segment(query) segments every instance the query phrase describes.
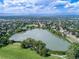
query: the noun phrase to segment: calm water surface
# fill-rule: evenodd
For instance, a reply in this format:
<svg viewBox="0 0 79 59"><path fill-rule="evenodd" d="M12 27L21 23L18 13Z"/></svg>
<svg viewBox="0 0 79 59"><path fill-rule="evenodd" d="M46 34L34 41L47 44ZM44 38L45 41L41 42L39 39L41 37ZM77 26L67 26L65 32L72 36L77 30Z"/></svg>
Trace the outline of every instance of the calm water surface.
<svg viewBox="0 0 79 59"><path fill-rule="evenodd" d="M36 40L40 40L44 42L46 45L46 47L52 50L65 51L67 50L70 45L70 43L66 41L65 40L58 37L46 30L40 29L32 29L34 30L30 30L25 32L15 34L9 38L11 39L9 40L22 41L28 38L32 38Z"/></svg>

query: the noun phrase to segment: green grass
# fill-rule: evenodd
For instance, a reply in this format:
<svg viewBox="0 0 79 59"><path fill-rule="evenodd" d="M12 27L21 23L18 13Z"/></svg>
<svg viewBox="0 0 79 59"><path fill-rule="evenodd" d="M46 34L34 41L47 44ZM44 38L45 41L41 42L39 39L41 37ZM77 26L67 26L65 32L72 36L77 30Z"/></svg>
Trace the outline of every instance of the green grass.
<svg viewBox="0 0 79 59"><path fill-rule="evenodd" d="M13 43L15 44L11 44L5 47L1 48L0 49L0 59L61 59L63 58L55 57L56 56L43 57L39 55L34 51L32 51L29 49L23 49L21 48L19 43Z"/></svg>

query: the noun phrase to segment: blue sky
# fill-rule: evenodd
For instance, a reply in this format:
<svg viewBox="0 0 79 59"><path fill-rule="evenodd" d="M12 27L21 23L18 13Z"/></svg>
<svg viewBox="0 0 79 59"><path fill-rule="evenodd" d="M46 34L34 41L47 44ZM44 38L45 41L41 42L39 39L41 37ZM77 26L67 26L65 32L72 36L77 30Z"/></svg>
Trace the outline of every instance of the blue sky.
<svg viewBox="0 0 79 59"><path fill-rule="evenodd" d="M58 15L66 14L70 15L68 14L72 15L73 13L75 15L79 15L79 0L0 0L0 13L3 14L17 14L17 15L21 14L25 15L28 14L26 15L31 14L46 14L51 15L49 14L55 15L59 14Z"/></svg>

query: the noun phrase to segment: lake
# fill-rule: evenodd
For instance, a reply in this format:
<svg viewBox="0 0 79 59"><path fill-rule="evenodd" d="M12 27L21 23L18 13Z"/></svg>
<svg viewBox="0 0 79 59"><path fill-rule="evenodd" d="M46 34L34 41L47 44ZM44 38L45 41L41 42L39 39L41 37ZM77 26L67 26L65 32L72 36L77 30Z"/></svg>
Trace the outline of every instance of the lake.
<svg viewBox="0 0 79 59"><path fill-rule="evenodd" d="M40 40L44 42L46 45L46 47L52 50L59 51L65 51L69 48L70 44L69 42L63 39L58 37L50 32L46 30L40 29L31 29L33 30L29 30L21 33L17 33L13 35L9 38L9 40L22 41L28 38L32 38L36 40Z"/></svg>

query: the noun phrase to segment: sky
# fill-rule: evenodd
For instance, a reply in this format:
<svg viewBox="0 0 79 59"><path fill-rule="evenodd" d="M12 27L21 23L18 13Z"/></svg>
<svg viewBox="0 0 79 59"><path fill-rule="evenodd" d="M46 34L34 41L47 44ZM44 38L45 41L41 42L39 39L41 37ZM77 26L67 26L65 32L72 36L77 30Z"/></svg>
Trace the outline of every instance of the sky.
<svg viewBox="0 0 79 59"><path fill-rule="evenodd" d="M19 14L24 15L37 14L42 15L40 14L53 15L79 15L79 0L0 0L0 14L6 14L13 15L11 14L17 15L21 15Z"/></svg>

